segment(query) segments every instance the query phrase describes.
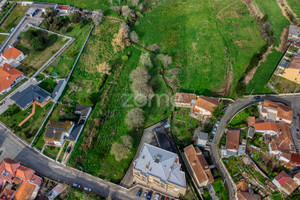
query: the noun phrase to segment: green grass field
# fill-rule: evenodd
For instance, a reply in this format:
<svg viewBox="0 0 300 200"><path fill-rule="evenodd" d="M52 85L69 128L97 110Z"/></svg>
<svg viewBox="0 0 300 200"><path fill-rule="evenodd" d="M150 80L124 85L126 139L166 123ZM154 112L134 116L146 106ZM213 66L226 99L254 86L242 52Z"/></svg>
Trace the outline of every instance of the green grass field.
<svg viewBox="0 0 300 200"><path fill-rule="evenodd" d="M300 18L300 1L296 0L286 0L291 9L295 12L298 18Z"/></svg>
<svg viewBox="0 0 300 200"><path fill-rule="evenodd" d="M271 23L276 41L275 45L277 46L279 45L281 41L280 38L284 29L285 28L290 24L288 20L282 15L282 12L276 0L266 0L268 1L262 0L254 0L253 3L254 5L257 4L260 10L264 15L268 15L268 21Z"/></svg>
<svg viewBox="0 0 300 200"><path fill-rule="evenodd" d="M232 0L222 1L186 0L188 1L172 0L167 0L166 3L156 7L152 11L146 12L144 17L140 19L139 25L135 27L136 32L140 35L140 43L145 43L146 47L153 44L159 44L161 48L160 52L173 56L174 62L171 67L180 67L181 69L179 76L181 84L180 88L184 91L193 91L209 95L213 92L222 92L226 83L229 78L228 84L234 87L254 53L257 53L264 44L264 42L260 37L256 20L250 14L246 6L241 2ZM232 84L230 78L232 73Z"/></svg>
<svg viewBox="0 0 300 200"><path fill-rule="evenodd" d="M22 6L19 4L15 6L15 7L5 20L1 25L0 28L0 32L8 32L19 23L24 16L26 12L28 9L28 7L24 6Z"/></svg>
<svg viewBox="0 0 300 200"><path fill-rule="evenodd" d="M269 80L277 66L283 55L282 53L277 51L274 48L267 58L266 61L261 64L254 75L253 79L250 81L246 88L246 94L250 94L253 90L253 94L265 94L272 93L272 92L267 86L267 84Z"/></svg>
<svg viewBox="0 0 300 200"><path fill-rule="evenodd" d="M4 113L0 115L0 119L4 124L10 128L15 131L16 135L17 135L22 139L28 143L30 143L37 132L49 111L53 104L53 102L49 102L47 105L42 108L38 106L36 106L35 114L29 119L19 128L17 128L18 124L24 120L31 112L32 110L32 106L23 111L16 105L14 104L11 108L7 109Z"/></svg>

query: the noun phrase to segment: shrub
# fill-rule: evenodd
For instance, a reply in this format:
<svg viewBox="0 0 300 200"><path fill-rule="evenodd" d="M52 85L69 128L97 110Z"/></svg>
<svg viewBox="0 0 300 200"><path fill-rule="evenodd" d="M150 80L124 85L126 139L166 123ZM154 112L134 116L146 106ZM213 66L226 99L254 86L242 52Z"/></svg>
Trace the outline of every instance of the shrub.
<svg viewBox="0 0 300 200"><path fill-rule="evenodd" d="M130 75L130 78L132 82L136 82L138 84L147 83L149 81L150 77L150 76L146 68L144 67L138 67L132 71Z"/></svg>
<svg viewBox="0 0 300 200"><path fill-rule="evenodd" d="M81 14L77 11L73 12L69 15L70 22L71 21L73 23L79 23L81 19Z"/></svg>
<svg viewBox="0 0 300 200"><path fill-rule="evenodd" d="M130 35L130 40L133 42L137 43L139 41L139 37L135 31L130 32L130 33L129 37Z"/></svg>
<svg viewBox="0 0 300 200"><path fill-rule="evenodd" d="M153 65L151 61L150 53L146 52L148 53L145 53L141 54L139 62L140 65L145 67L149 69L153 67Z"/></svg>
<svg viewBox="0 0 300 200"><path fill-rule="evenodd" d="M115 156L116 161L121 161L122 159L126 159L131 152L132 147L133 145L133 141L132 137L128 135L125 135L121 137L121 142L114 142L112 145L110 153Z"/></svg>
<svg viewBox="0 0 300 200"><path fill-rule="evenodd" d="M142 109L138 108L133 108L135 109L131 109L127 114L125 121L127 125L131 128L136 128L141 127L143 126L145 121L144 112Z"/></svg>
<svg viewBox="0 0 300 200"><path fill-rule="evenodd" d="M92 15L92 19L94 24L95 25L97 26L98 25L103 21L103 17L104 15L102 11L100 10L95 10L97 11L93 11Z"/></svg>

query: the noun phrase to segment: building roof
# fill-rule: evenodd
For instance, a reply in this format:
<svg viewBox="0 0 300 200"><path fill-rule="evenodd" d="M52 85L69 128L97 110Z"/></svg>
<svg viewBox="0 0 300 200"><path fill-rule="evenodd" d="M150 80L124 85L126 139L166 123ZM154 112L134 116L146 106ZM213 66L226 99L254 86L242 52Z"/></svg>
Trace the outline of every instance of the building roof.
<svg viewBox="0 0 300 200"><path fill-rule="evenodd" d="M234 150L238 151L239 145L240 130L228 130L227 136L226 139L226 149L229 150Z"/></svg>
<svg viewBox="0 0 300 200"><path fill-rule="evenodd" d="M291 62L289 66L289 68L294 69L300 69L300 57L294 57Z"/></svg>
<svg viewBox="0 0 300 200"><path fill-rule="evenodd" d="M194 100L195 102L197 97L195 94L183 93L176 93L175 98L175 103L179 103L192 104L190 103Z"/></svg>
<svg viewBox="0 0 300 200"><path fill-rule="evenodd" d="M68 10L70 6L68 5L59 5L55 8L57 9L62 10Z"/></svg>
<svg viewBox="0 0 300 200"><path fill-rule="evenodd" d="M42 182L42 178L36 175L33 175L32 180L31 178L31 183L36 184L34 185L40 186Z"/></svg>
<svg viewBox="0 0 300 200"><path fill-rule="evenodd" d="M56 141L60 141L61 137L62 137L63 133L68 133L71 127L73 126L74 122L68 121L61 122L50 120L49 121L47 125L46 130L44 137L44 139Z"/></svg>
<svg viewBox="0 0 300 200"><path fill-rule="evenodd" d="M293 177L299 179L300 181L300 172L299 172Z"/></svg>
<svg viewBox="0 0 300 200"><path fill-rule="evenodd" d="M15 175L16 170L20 165L20 163L9 158L6 158L2 160L0 164L0 178L1 178L7 181L11 181L11 180Z"/></svg>
<svg viewBox="0 0 300 200"><path fill-rule="evenodd" d="M284 152L288 153L292 150L294 145L291 135L289 127L289 125L285 123L277 123L276 126L279 133L278 134L278 138L276 142L278 150L282 151L280 152Z"/></svg>
<svg viewBox="0 0 300 200"><path fill-rule="evenodd" d="M298 183L290 177L289 177L282 186L284 188L290 193L291 193L298 187Z"/></svg>
<svg viewBox="0 0 300 200"><path fill-rule="evenodd" d="M220 100L219 98L211 97L199 96L199 97L196 102L195 105L196 106L197 106L204 109L209 111L212 112L213 112L215 107L217 106Z"/></svg>
<svg viewBox="0 0 300 200"><path fill-rule="evenodd" d="M27 88L20 92L21 91L19 91L12 96L11 99L14 100L17 105L23 109L34 101L39 102L37 103L43 104L50 99L50 95L49 93L38 86L33 85L29 85Z"/></svg>
<svg viewBox="0 0 300 200"><path fill-rule="evenodd" d="M250 127L255 125L255 117L251 116L249 116L248 119L248 126Z"/></svg>
<svg viewBox="0 0 300 200"><path fill-rule="evenodd" d="M75 112L80 113L81 116L87 116L88 112L89 112L90 108L89 106L77 104L76 107Z"/></svg>
<svg viewBox="0 0 300 200"><path fill-rule="evenodd" d="M290 106L285 105L281 103L274 102L266 100L265 99L264 106L265 107L271 107L277 109L277 117L288 120L292 121L292 110Z"/></svg>
<svg viewBox="0 0 300 200"><path fill-rule="evenodd" d="M207 163L204 157L200 151L200 153L196 153L196 149L192 146L194 145L187 146L189 147L184 148L185 155L189 163L189 164L193 171L195 177L200 184L207 181L212 182L213 182L213 179ZM198 148L197 150L199 151Z"/></svg>
<svg viewBox="0 0 300 200"><path fill-rule="evenodd" d="M137 159L134 162L134 169L138 170L143 174L151 175L160 178L162 182L166 183L170 182L174 184L185 188L186 184L185 173L180 169L181 167L178 156L177 154L173 153L146 143L144 144Z"/></svg>
<svg viewBox="0 0 300 200"><path fill-rule="evenodd" d="M299 32L299 27L295 25L289 25L289 34L293 35L297 35Z"/></svg>
<svg viewBox="0 0 300 200"><path fill-rule="evenodd" d="M249 190L248 183L244 181L246 180L242 179L237 185L237 190L243 192L248 192Z"/></svg>
<svg viewBox="0 0 300 200"><path fill-rule="evenodd" d="M285 184L284 183L288 180L286 179L291 178L285 171L281 171L274 179L278 181L278 182L281 186Z"/></svg>
<svg viewBox="0 0 300 200"><path fill-rule="evenodd" d="M237 195L237 199L240 200L261 200L261 196L257 194L253 194L246 192L239 192L238 190Z"/></svg>
<svg viewBox="0 0 300 200"><path fill-rule="evenodd" d="M36 187L37 186L27 181L24 181L18 189L15 195L14 200L29 200L34 191Z"/></svg>
<svg viewBox="0 0 300 200"><path fill-rule="evenodd" d="M208 140L208 133L202 132L201 131L198 135L198 139L204 140Z"/></svg>
<svg viewBox="0 0 300 200"><path fill-rule="evenodd" d="M14 58L12 59L17 59L22 53L22 52L14 47L10 47L10 48L6 50L6 51L2 53L2 55L5 59Z"/></svg>
<svg viewBox="0 0 300 200"><path fill-rule="evenodd" d="M277 108L278 107L278 103L272 101L266 100L264 102L264 107L268 107L266 108L270 107Z"/></svg>
<svg viewBox="0 0 300 200"><path fill-rule="evenodd" d="M29 168L22 165L21 166L17 168L16 173L16 177L18 177L22 179L23 181L27 180L25 181L30 181L32 179L35 172L35 171Z"/></svg>
<svg viewBox="0 0 300 200"><path fill-rule="evenodd" d="M8 88L13 84L16 79L23 75L23 73L15 68L6 63L2 66L0 66L0 91L1 91Z"/></svg>
<svg viewBox="0 0 300 200"><path fill-rule="evenodd" d="M57 84L55 88L51 94L51 98L55 99L58 93L65 82L65 79L60 79Z"/></svg>
<svg viewBox="0 0 300 200"><path fill-rule="evenodd" d="M273 122L263 122L265 123L261 123L255 124L255 130L258 131L272 131L277 132L276 124Z"/></svg>
<svg viewBox="0 0 300 200"><path fill-rule="evenodd" d="M10 200L12 198L16 191L11 189L5 188L4 188L0 195L0 199L3 200L1 199L6 200Z"/></svg>

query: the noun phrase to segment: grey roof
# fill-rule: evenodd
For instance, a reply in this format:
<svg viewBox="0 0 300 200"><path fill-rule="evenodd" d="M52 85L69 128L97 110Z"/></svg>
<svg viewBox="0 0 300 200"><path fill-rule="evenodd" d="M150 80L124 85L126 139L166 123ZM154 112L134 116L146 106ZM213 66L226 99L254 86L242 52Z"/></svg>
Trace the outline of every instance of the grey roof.
<svg viewBox="0 0 300 200"><path fill-rule="evenodd" d="M172 145L170 141L171 141L171 139L168 134L166 130L162 125L156 132L155 130L155 134L159 144L160 148L161 148L168 151L176 153L176 148Z"/></svg>
<svg viewBox="0 0 300 200"><path fill-rule="evenodd" d="M246 146L244 145L239 145L238 152L239 157L241 155L245 155L246 150Z"/></svg>
<svg viewBox="0 0 300 200"><path fill-rule="evenodd" d="M284 60L282 60L282 63L281 61L280 66L284 67L285 69L289 64L290 63Z"/></svg>
<svg viewBox="0 0 300 200"><path fill-rule="evenodd" d="M238 153L228 150L227 151L227 156L236 156L237 154Z"/></svg>
<svg viewBox="0 0 300 200"><path fill-rule="evenodd" d="M77 137L80 132L81 128L85 125L83 124L76 124L71 131L71 132L68 138L65 139L72 141L75 141Z"/></svg>
<svg viewBox="0 0 300 200"><path fill-rule="evenodd" d="M38 103L42 104L50 99L50 95L49 93L38 86L32 85L31 85L27 87L27 88L20 92L21 91L19 91L12 96L11 98L19 107L24 108L33 102L33 100L37 101Z"/></svg>
<svg viewBox="0 0 300 200"><path fill-rule="evenodd" d="M50 7L54 8L58 5L54 3L50 3L38 2L33 2L31 5L31 7L40 8L45 8Z"/></svg>
<svg viewBox="0 0 300 200"><path fill-rule="evenodd" d="M31 15L35 12L36 12L37 8L29 8L26 13L26 14Z"/></svg>
<svg viewBox="0 0 300 200"><path fill-rule="evenodd" d="M65 81L66 80L63 79L59 80L54 90L51 95L51 96L54 100L60 90Z"/></svg>
<svg viewBox="0 0 300 200"><path fill-rule="evenodd" d="M253 138L254 134L255 136L255 131L254 127L249 127L247 135L248 135L248 138Z"/></svg>
<svg viewBox="0 0 300 200"><path fill-rule="evenodd" d="M77 104L76 107L75 111L76 113L80 113L81 116L86 116L88 113L90 109L90 107L89 106Z"/></svg>
<svg viewBox="0 0 300 200"><path fill-rule="evenodd" d="M145 142L140 152L139 156L134 162L134 168L140 171L144 174L151 175L160 178L162 182L166 183L170 182L181 187L186 187L186 181L184 172L180 170L181 166L179 163L179 159L177 154L173 153L146 143Z"/></svg>
<svg viewBox="0 0 300 200"><path fill-rule="evenodd" d="M50 120L48 126L47 124L46 131L44 137L46 139L50 139L55 141L59 141L60 140L63 133L68 133L70 128L72 128L73 124L74 123L69 121L61 122L55 122L57 121Z"/></svg>
<svg viewBox="0 0 300 200"><path fill-rule="evenodd" d="M200 132L198 136L198 139L204 140L208 140L208 133L202 132Z"/></svg>
<svg viewBox="0 0 300 200"><path fill-rule="evenodd" d="M289 28L289 34L293 35L298 36L299 32L299 27L295 25L290 25Z"/></svg>

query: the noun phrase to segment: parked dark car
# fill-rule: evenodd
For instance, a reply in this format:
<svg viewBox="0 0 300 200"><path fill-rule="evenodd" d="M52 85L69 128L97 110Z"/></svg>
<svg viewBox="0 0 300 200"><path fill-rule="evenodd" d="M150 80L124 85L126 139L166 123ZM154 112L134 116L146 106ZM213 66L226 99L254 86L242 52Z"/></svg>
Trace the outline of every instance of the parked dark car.
<svg viewBox="0 0 300 200"><path fill-rule="evenodd" d="M167 123L167 119L164 120L159 123L162 125L166 123Z"/></svg>
<svg viewBox="0 0 300 200"><path fill-rule="evenodd" d="M212 142L214 137L214 135L211 135L210 139L209 137L209 142Z"/></svg>
<svg viewBox="0 0 300 200"><path fill-rule="evenodd" d="M66 151L68 153L70 153L72 146L69 146Z"/></svg>
<svg viewBox="0 0 300 200"><path fill-rule="evenodd" d="M161 196L161 199L159 200L165 200L165 196Z"/></svg>
<svg viewBox="0 0 300 200"><path fill-rule="evenodd" d="M261 99L261 97L259 96L255 96L252 98L257 99Z"/></svg>
<svg viewBox="0 0 300 200"><path fill-rule="evenodd" d="M137 193L137 196L140 197L142 193L143 189L141 187Z"/></svg>
<svg viewBox="0 0 300 200"><path fill-rule="evenodd" d="M149 191L147 195L147 200L150 200L152 196L152 193L154 192L150 191Z"/></svg>

